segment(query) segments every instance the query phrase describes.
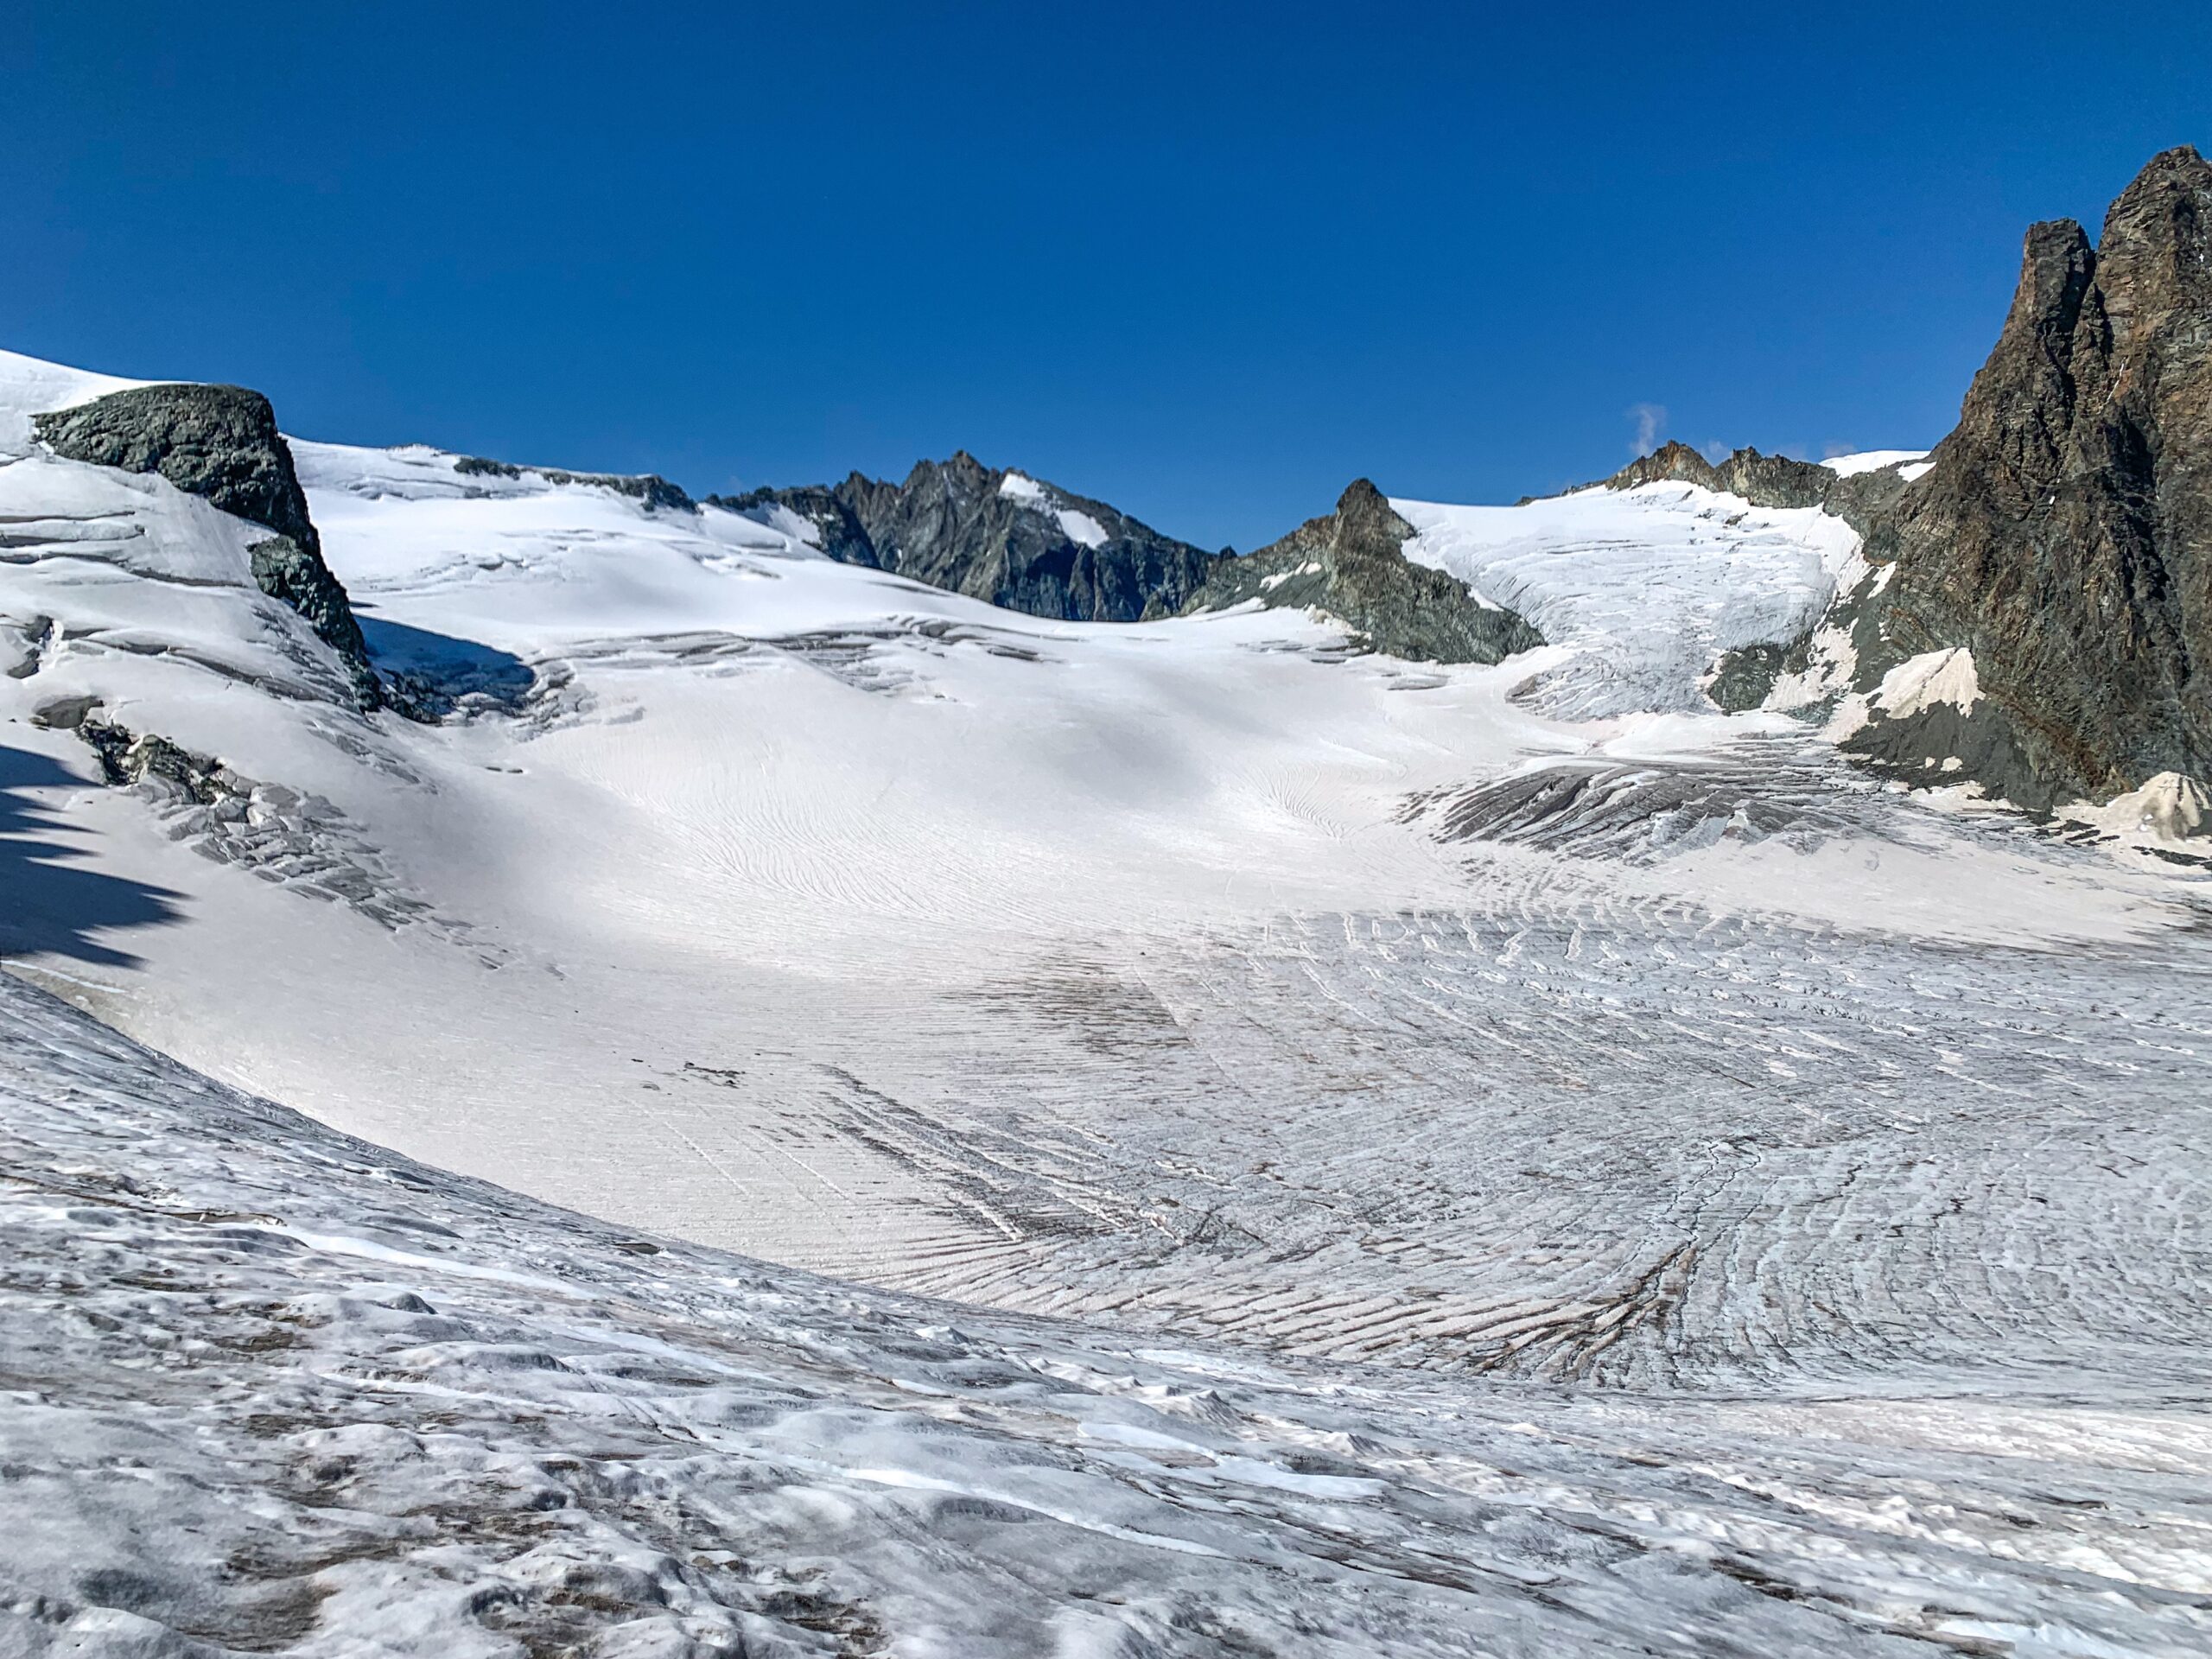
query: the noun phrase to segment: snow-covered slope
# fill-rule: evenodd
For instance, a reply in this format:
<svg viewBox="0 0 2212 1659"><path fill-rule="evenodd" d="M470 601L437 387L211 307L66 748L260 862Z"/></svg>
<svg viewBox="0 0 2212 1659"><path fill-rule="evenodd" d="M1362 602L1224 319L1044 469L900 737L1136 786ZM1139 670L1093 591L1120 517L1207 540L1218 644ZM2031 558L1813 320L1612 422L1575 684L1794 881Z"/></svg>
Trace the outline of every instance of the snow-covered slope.
<svg viewBox="0 0 2212 1659"><path fill-rule="evenodd" d="M0 684L10 969L221 1082L297 1108L400 1154L571 1206L621 1227L1011 1313L1078 1316L1086 1333L990 1323L993 1353L1080 1351L1154 1387L1196 1372L1255 1380L1255 1422L1315 1427L1358 1470L1327 1517L1271 1510L1262 1559L1326 1558L1332 1573L1384 1561L1348 1516L1427 1513L1431 1466L1484 1504L1436 1524L1478 1606L1400 1585L1330 1608L1294 1652L1402 1630L1404 1651L1484 1632L1484 1598L1528 1586L1517 1540L1565 1574L1606 1537L1726 1532L1690 1490L1714 1481L1820 1522L1849 1515L1839 1589L1808 1568L1786 1604L1735 1588L1677 1547L1638 1556L1635 1613L1753 1651L1837 1651L1839 1618L2012 1643L2024 1652L2161 1643L2198 1615L2200 1517L2166 1486L2141 1496L2134 1448L2202 1433L2206 895L2200 868L1965 817L1869 784L1813 732L1776 714L1723 717L1698 695L1721 650L1788 636L1826 605L1851 532L1818 512L1767 512L1679 485L1586 493L1508 510L1393 504L1418 532L1408 552L1529 614L1554 644L1496 666L1440 668L1350 654L1328 619L1240 611L1137 626L1042 621L840 563L777 508L691 512L584 482L462 470L442 453L295 446L326 556L351 591L371 649L435 722L357 713L320 640L251 583L237 524L157 479L9 450L0 615L23 642ZM543 1261L593 1259L620 1312L468 1303L530 1353L605 1353L634 1322L687 1352L648 1280L588 1226L417 1173L308 1179L319 1135L296 1124L258 1142L232 1174L173 1165L177 1191L237 1179L309 1207L210 1198L191 1205L304 1216L298 1227L347 1239L419 1214L452 1230L482 1269L544 1276ZM97 782L86 715L168 740L213 769L130 791ZM1111 1597L1015 1550L1006 1567L1038 1599L1009 1652ZM493 1418L537 1418L569 1373L535 1365L488 1381L492 1360L454 1360ZM1229 1650L1249 1626L1100 1613L1140 1632L1107 1652ZM910 1588L938 1510L868 1580L900 1633L940 1614ZM709 1454L658 1442L621 1501L683 1508ZM810 1376L945 1385L904 1352L845 1346ZM416 1311L348 1313L334 1341L413 1351ZM1174 1530L1092 1488L1055 1526ZM103 386L1 364L14 408ZM1602 1502L1569 1475L1586 1453L1531 1459L1516 1423L1599 1456ZM479 1271L415 1292L442 1315L454 1299L529 1290ZM810 1496L793 1550L860 1548ZM679 1445L700 1431L664 1401L621 1419ZM988 1433L1066 1438L1011 1404ZM1248 1493L1145 1501L1255 1515ZM616 1438L526 1456L626 1457ZM2159 1533L2129 1554L2131 1519L2152 1506Z"/></svg>

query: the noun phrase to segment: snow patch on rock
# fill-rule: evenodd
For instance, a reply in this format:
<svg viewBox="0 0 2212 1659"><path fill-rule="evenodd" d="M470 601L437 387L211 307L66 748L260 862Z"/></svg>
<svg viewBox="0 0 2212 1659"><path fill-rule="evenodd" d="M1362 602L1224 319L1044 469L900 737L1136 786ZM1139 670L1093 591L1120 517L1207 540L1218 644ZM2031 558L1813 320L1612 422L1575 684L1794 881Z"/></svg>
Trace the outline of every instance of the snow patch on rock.
<svg viewBox="0 0 2212 1659"><path fill-rule="evenodd" d="M1891 467L1903 467L1923 461L1928 451L1904 449L1884 449L1830 457L1819 463L1842 477L1848 477Z"/></svg>
<svg viewBox="0 0 2212 1659"><path fill-rule="evenodd" d="M1948 703L1963 713L1970 713L1980 696L1973 656L1966 648L1956 647L1916 655L1887 671L1872 699L1881 713L1892 718L1904 718L1939 704Z"/></svg>
<svg viewBox="0 0 2212 1659"><path fill-rule="evenodd" d="M2137 788L2100 805L2081 801L2058 810L2058 817L2092 824L2111 835L2173 842L2212 833L2212 806L2204 785L2199 780L2170 770L2155 775Z"/></svg>

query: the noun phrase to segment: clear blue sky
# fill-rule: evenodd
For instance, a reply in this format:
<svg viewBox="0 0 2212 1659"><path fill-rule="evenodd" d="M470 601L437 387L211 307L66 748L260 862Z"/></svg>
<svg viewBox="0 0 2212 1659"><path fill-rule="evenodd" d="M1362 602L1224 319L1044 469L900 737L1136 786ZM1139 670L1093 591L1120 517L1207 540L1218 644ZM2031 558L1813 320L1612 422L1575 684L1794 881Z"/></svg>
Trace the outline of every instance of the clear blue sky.
<svg viewBox="0 0 2212 1659"><path fill-rule="evenodd" d="M2195 3L1743 5L593 5L74 3L11 7L0 86L0 346L128 375L233 380L266 390L294 433L371 444L418 441L524 461L664 473L697 491L904 471L957 446L1101 497L1190 540L1249 548L1321 510L1359 473L1402 496L1501 500L1611 471L1630 452L1636 405L1664 406L1668 436L1805 452L1929 443L1944 431L2002 316L2027 222L2066 214L2091 221L2156 149L2212 140L2212 4Z"/></svg>

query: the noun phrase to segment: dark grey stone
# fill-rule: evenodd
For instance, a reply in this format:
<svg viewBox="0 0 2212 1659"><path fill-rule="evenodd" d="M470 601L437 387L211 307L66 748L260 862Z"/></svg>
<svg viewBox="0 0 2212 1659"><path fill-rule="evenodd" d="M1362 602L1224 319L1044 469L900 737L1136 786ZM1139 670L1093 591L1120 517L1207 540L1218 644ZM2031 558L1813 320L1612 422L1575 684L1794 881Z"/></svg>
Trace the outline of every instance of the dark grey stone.
<svg viewBox="0 0 2212 1659"><path fill-rule="evenodd" d="M1741 450L1718 466L1674 443L1607 480L1619 487L1667 478L1732 491L1763 506L1821 505L1858 527L1877 574L1840 598L1825 621L1849 632L1857 655L1852 689L1870 693L1890 668L1917 653L1961 646L1973 652L1980 693L1973 711L1931 708L1900 720L1879 713L1844 747L1873 765L1914 782L1967 781L2033 811L2075 798L2107 798L2165 771L2212 777L2212 167L2186 146L2157 156L2110 208L2098 246L2071 220L2041 223L2028 231L2017 291L1999 340L1963 401L1960 423L1910 485L1892 467L1838 480L1823 469ZM1784 650L1783 672L1806 666L1807 639ZM1730 695L1753 683L1739 671Z"/></svg>
<svg viewBox="0 0 2212 1659"><path fill-rule="evenodd" d="M2190 148L2158 156L2112 206L2096 249L2070 220L2039 224L2028 232L2019 284L2000 338L1965 398L1959 426L1934 452L1932 468L1899 501L1887 550L1897 563L1884 627L1906 653L1962 645L1973 652L1982 694L2010 726L2010 740L2040 787L2063 794L2109 797L2164 771L2212 777L2212 168Z"/></svg>
<svg viewBox="0 0 2212 1659"><path fill-rule="evenodd" d="M1722 653L1714 677L1706 690L1711 702L1727 713L1744 712L1759 708L1772 691L1782 671L1787 649L1782 643L1762 643L1735 648Z"/></svg>
<svg viewBox="0 0 2212 1659"><path fill-rule="evenodd" d="M817 529L822 550L833 560L872 568L880 568L880 559L867 530L839 491L822 485L785 488L761 488L737 496L709 495L704 504L734 512L748 513L779 505L810 523Z"/></svg>
<svg viewBox="0 0 2212 1659"><path fill-rule="evenodd" d="M2164 772L2212 778L2212 166L2183 145L2157 156L2110 208L2099 245L2068 218L2029 229L2011 311L1950 431L1910 485L1894 467L1851 477L1747 448L1714 463L1684 445L1666 445L1605 481L1620 488L1668 480L1732 492L1760 506L1823 506L1857 528L1880 576L1838 598L1826 621L1852 634L1854 691L1872 692L1887 671L1912 655L1962 646L1972 652L1981 694L1972 712L1937 708L1897 720L1879 711L1844 747L1909 781L1969 781L2032 812L2075 798L2108 798ZM1724 661L1713 699L1737 707L1765 675L1765 652ZM1808 637L1784 644L1781 673L1808 664Z"/></svg>
<svg viewBox="0 0 2212 1659"><path fill-rule="evenodd" d="M632 475L575 472L561 469L520 466L479 456L460 456L454 461L454 471L461 476L487 476L517 480L528 473L556 485L583 485L607 488L640 502L647 510L696 511L698 504L680 486L658 474Z"/></svg>

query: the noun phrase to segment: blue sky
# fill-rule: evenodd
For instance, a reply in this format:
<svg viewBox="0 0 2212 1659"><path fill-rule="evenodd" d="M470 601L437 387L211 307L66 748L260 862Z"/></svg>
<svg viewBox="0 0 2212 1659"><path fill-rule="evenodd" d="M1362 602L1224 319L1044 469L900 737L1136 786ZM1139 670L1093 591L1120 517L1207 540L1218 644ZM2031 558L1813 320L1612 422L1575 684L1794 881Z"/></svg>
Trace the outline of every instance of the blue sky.
<svg viewBox="0 0 2212 1659"><path fill-rule="evenodd" d="M1630 454L1639 408L1663 409L1666 436L1800 451L1924 444L1942 435L2001 319L2028 222L2063 214L2091 221L2155 149L2212 137L2212 7L2201 3L1774 5L943 6L145 4L82 3L16 9L0 107L0 346L124 375L235 380L265 390L295 433L372 444L417 440L524 461L664 473L697 491L904 471L957 446L1110 500L1174 535L1249 549L1328 505L1357 474L1401 496L1503 500L1609 472Z"/></svg>

